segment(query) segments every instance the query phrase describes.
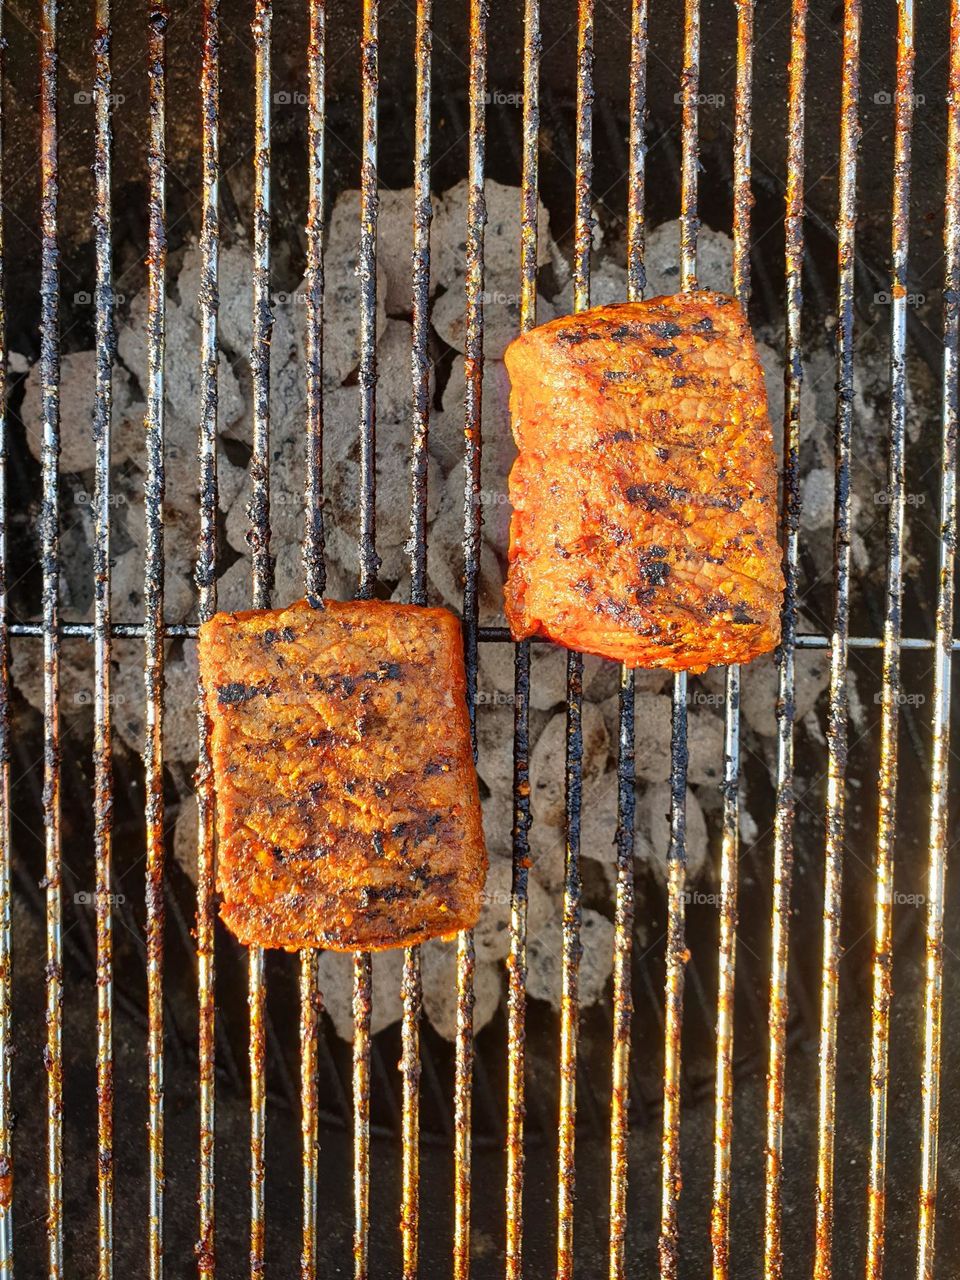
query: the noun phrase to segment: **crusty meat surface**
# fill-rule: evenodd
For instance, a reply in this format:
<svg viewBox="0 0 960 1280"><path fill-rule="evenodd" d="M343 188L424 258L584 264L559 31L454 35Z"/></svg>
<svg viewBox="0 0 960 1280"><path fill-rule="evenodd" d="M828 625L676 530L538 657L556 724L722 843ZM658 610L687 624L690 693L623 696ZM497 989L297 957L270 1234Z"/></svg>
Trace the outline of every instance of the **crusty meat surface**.
<svg viewBox="0 0 960 1280"><path fill-rule="evenodd" d="M218 840L217 876L223 920L243 943L291 949L317 945L336 950L372 950L410 944L472 926L477 920L486 868L477 781L472 758L459 621L446 610L377 602L326 602L321 608L302 600L286 609L217 615L199 629L200 672L211 725Z"/></svg>
<svg viewBox="0 0 960 1280"><path fill-rule="evenodd" d="M563 645L621 661L631 666L703 671L710 665L749 661L777 645L783 580L777 535L776 470L762 368L744 313L731 297L700 291L635 303L608 305L561 318L529 331L509 345L505 357L511 380L511 417L519 454L510 475L511 525L505 612L516 639L541 634Z"/></svg>

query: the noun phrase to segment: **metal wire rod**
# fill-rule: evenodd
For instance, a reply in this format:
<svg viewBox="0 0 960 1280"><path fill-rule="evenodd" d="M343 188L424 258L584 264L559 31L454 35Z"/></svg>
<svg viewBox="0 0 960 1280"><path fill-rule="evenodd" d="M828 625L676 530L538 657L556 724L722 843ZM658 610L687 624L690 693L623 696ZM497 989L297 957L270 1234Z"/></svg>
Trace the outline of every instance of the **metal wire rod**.
<svg viewBox="0 0 960 1280"><path fill-rule="evenodd" d="M934 680L929 856L927 895L921 1143L921 1176L919 1197L917 1271L918 1280L934 1280L943 982L943 942L946 854L948 843L951 682L951 645L954 605L954 577L957 524L956 478L958 422L960 418L960 219L960 0L951 0L950 55L947 106L948 120L944 244L945 256L942 437L939 572Z"/></svg>
<svg viewBox="0 0 960 1280"><path fill-rule="evenodd" d="M734 1005L738 889L740 746L740 667L732 664L725 672L723 812L720 876L720 924L716 1034L716 1064L713 1198L711 1218L712 1265L714 1280L727 1280L729 1273L731 1169L733 1122L733 1086ZM746 313L750 299L752 77L754 0L737 0L737 64L735 105L733 238L734 242L734 294Z"/></svg>
<svg viewBox="0 0 960 1280"><path fill-rule="evenodd" d="M828 760L818 1099L818 1135L815 1275L818 1280L828 1280L832 1270L833 1182L842 869L845 826L845 799L848 729L847 669L848 661L851 494L851 447L853 416L853 312L856 203L856 161L861 129L859 119L859 50L861 15L860 0L845 0L844 13L838 232L838 252L837 411L835 452L834 612L831 645L830 697L827 724Z"/></svg>
<svg viewBox="0 0 960 1280"><path fill-rule="evenodd" d="M631 1033L633 1010L631 962L634 925L634 851L635 791L634 734L635 675L627 666L620 667L618 755L618 820L616 842L617 877L614 926L613 994L613 1038L610 1125L610 1231L608 1268L610 1280L623 1280L626 1273L626 1251ZM628 300L641 301L646 281L644 265L646 156L645 130L648 40L648 0L634 0L631 11L629 173L627 207L627 260Z"/></svg>
<svg viewBox="0 0 960 1280"><path fill-rule="evenodd" d="M218 351L217 331L219 242L219 61L220 49L219 0L205 0L203 14L203 46L201 79L202 145L202 216L200 242L201 268L199 303L201 333L199 463L200 525L196 572L201 623L214 615L217 605L216 552L218 496L217 473ZM198 681L198 762L196 787L198 810L197 952L198 962L199 1149L199 1232L196 1252L199 1280L212 1280L215 1269L215 914L215 881L214 797L209 725Z"/></svg>
<svg viewBox="0 0 960 1280"><path fill-rule="evenodd" d="M12 998L10 751L8 601L7 594L8 448L6 278L5 274L3 201L4 185L4 136L2 112L0 112L0 1280L11 1280L13 1272L13 1188L11 1070L13 1053ZM0 84L4 69L3 8L0 4Z"/></svg>
<svg viewBox="0 0 960 1280"><path fill-rule="evenodd" d="M41 209L40 357L41 367L41 409L43 422L41 535L43 574L42 597L44 653L44 765L43 810L45 841L46 925L47 958L46 983L47 1161L48 1193L47 1230L47 1263L50 1280L61 1277L63 1265L63 1068L62 1045L63 1015L61 822L59 578L60 563L59 522L60 385L60 279L58 229L59 176L57 91L58 87L57 0L44 0L41 9L40 47Z"/></svg>
<svg viewBox="0 0 960 1280"><path fill-rule="evenodd" d="M804 152L807 0L793 0L788 90L787 186L785 215L786 327L782 535L785 585L781 640L778 650L777 751L769 1017L770 1026L766 1114L764 1270L765 1280L782 1280L781 1234L784 1083L786 1049L788 936L793 863L795 667L800 511L799 449L800 445L800 400L802 379L801 334L802 277L804 250Z"/></svg>
<svg viewBox="0 0 960 1280"><path fill-rule="evenodd" d="M510 950L507 961L508 1003L506 1230L505 1280L520 1280L523 1272L523 1203L525 1164L525 1051L530 800L529 785L529 732L530 646L525 641L515 645L514 668L513 800ZM525 0L524 13L520 269L520 330L525 333L536 324L539 178L540 78L541 37L539 0Z"/></svg>
<svg viewBox="0 0 960 1280"><path fill-rule="evenodd" d="M664 1093L661 1174L661 1206L659 1252L660 1270L663 1280L676 1280L679 1265L680 1125L680 1075L684 977L686 954L683 894L686 880L687 674L679 671L673 680L670 783L671 787L670 840L667 856L668 902L664 1027ZM691 290L697 287L698 195L698 110L700 47L700 0L685 0L684 59L681 81L682 121L681 192L681 290Z"/></svg>
<svg viewBox="0 0 960 1280"><path fill-rule="evenodd" d="M897 792L901 617L905 496L906 362L906 305L909 229L910 173L913 108L913 0L899 0L891 248L891 409L887 496L888 504L887 570L884 606L884 636L880 743L879 806L875 882L875 918L871 1044L871 1145L868 1184L868 1233L866 1280L882 1280L885 1222L886 1138L891 1000L893 868Z"/></svg>
<svg viewBox="0 0 960 1280"><path fill-rule="evenodd" d="M163 696L164 680L163 613L164 545L163 541L165 356L166 320L166 189L165 178L166 86L165 49L168 12L164 5L155 5L149 13L148 45L150 127L148 161L150 181L149 210L146 451L147 467L144 489L146 537L144 601L145 617L145 653L144 672L146 703L144 755L145 778L149 1112L149 1251L151 1280L158 1280L162 1272L164 1224L164 1116L163 1007L164 913Z"/></svg>
<svg viewBox="0 0 960 1280"><path fill-rule="evenodd" d="M95 296L96 374L93 432L95 453L93 574L94 580L94 836L96 867L95 897L97 942L98 1252L98 1280L109 1280L113 1270L113 1209L114 1187L113 1142L113 957L111 887L113 781L111 751L110 696L110 460L113 352L115 348L114 305L112 282L111 175L112 150L111 113L111 19L109 0L96 0L94 101L95 113L95 196L94 224L96 271Z"/></svg>

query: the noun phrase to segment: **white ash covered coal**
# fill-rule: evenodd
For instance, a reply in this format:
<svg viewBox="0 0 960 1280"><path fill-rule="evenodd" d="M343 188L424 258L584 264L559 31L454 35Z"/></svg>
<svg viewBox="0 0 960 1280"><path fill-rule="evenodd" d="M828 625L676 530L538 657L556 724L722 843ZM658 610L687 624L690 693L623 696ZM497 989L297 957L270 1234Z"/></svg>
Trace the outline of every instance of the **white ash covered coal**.
<svg viewBox="0 0 960 1280"><path fill-rule="evenodd" d="M450 1041L456 1039L457 1005L456 983L457 963L457 944L455 940L447 941L435 940L424 944L421 951L421 960L424 1010L431 1023L441 1036ZM499 1006L504 988L503 965L489 961L478 962L475 969L473 1022L476 1033L491 1021Z"/></svg>
<svg viewBox="0 0 960 1280"><path fill-rule="evenodd" d="M580 937L582 948L579 973L579 995L581 1008L587 1008L600 1001L612 972L614 931L611 921L593 909L587 907L582 913ZM560 1009L562 966L562 924L559 916L555 915L544 930L536 937L528 940L528 969L527 990L530 997L548 1002L556 1009Z"/></svg>
<svg viewBox="0 0 960 1280"><path fill-rule="evenodd" d="M459 610L463 595L466 182L434 199L431 290L432 409L428 442L428 589L430 601ZM411 299L412 191L380 193L377 335L377 545L381 593L399 600L410 599ZM339 194L327 216L324 317L324 512L329 595L350 596L358 581L360 293L356 273L360 193ZM503 349L519 329L519 190L488 182L484 288L485 354L482 388L480 622L500 623L509 531L507 478L514 455ZM565 798L566 653L534 644L529 707L531 804L528 957L530 998L559 1006ZM167 322L166 405L166 618L177 623L196 618L194 568L199 527L196 457L199 413L199 251L194 244L171 258ZM492 1020L503 997L512 885L514 649L494 642L480 648L477 709L478 767L491 869L476 938L476 1028ZM250 606L249 520L252 395L249 356L252 305L250 245L241 238L223 244L220 257L219 605L232 611ZM601 999L611 971L617 801L618 668L589 656L584 659L582 855L585 887L581 995L585 1006ZM274 296L271 353L271 525L278 605L302 595L306 393L305 362L306 290L292 278ZM139 295L120 319L113 387L112 501L113 609L117 623L143 619L145 296ZM92 618L93 446L90 428L95 353L83 350L63 357L62 394L64 487L73 500L62 538L64 614L69 620ZM635 773L638 928L642 931L644 883L663 880L669 837L671 682L667 672L637 672ZM724 711L724 672L712 671L689 681L688 877L711 882L719 845ZM802 406L803 540L813 573L827 573L832 562L834 355L827 341L807 359ZM171 844L176 863L195 879L197 818L190 778L196 761L195 646L176 640L166 645L165 755L167 771L182 796ZM767 656L743 671L741 825L745 845L763 834L751 811L756 776L768 787L774 764L777 668ZM117 740L135 754L142 750L144 717L143 642L118 639L113 650L113 721ZM888 366L881 349L858 370L855 416L869 446L856 465L872 486L884 468L882 394ZM435 942L422 948L425 1013L442 1036L456 1035L455 943ZM572 309L571 268L539 206L540 321ZM826 654L797 653L797 733L817 734L829 669ZM647 294L672 293L679 287L679 223L652 228L646 248ZM352 961L326 954L320 960L324 1002L339 1036L352 1038ZM62 651L65 714L90 715L92 651L86 641L69 640ZM627 291L622 244L597 239L590 289L595 305L623 299ZM374 1031L400 1019L401 952L374 957ZM727 235L703 228L699 244L700 285L730 291L733 245ZM773 326L758 333L778 448L783 409L783 336ZM25 645L12 654L12 680L34 708L42 708L42 676ZM39 369L28 370L21 414L30 450L39 459ZM856 567L883 562L857 529L852 550ZM872 513L858 488L858 526Z"/></svg>
<svg viewBox="0 0 960 1280"><path fill-rule="evenodd" d="M323 994L323 1007L329 1015L338 1036L347 1041L353 1041L354 1027L352 1008L354 976L354 960L351 954L323 952L318 959L319 986ZM372 959L372 976L373 998L371 1017L371 1030L374 1035L402 1018L401 984L403 968L403 950L392 950L374 953Z"/></svg>

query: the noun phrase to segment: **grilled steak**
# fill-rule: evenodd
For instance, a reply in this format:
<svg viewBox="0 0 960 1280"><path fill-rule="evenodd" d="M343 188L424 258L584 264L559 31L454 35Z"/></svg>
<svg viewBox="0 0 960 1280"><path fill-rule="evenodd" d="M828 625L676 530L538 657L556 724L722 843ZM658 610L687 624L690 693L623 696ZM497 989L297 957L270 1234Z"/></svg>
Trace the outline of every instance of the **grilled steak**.
<svg viewBox="0 0 960 1280"><path fill-rule="evenodd" d="M217 809L218 879L224 921L243 943L292 949L317 945L336 950L377 949L409 944L472 926L477 919L486 867L477 783L470 744L460 626L448 611L377 602L328 602L318 608L303 600L286 609L217 615L199 629L200 672L210 721Z"/></svg>
<svg viewBox="0 0 960 1280"><path fill-rule="evenodd" d="M511 528L505 612L516 639L540 633L560 644L639 666L701 672L711 665L745 662L777 645L783 584L776 524L776 471L762 368L745 317L734 299L706 291L603 307L553 321L521 335L507 350L513 429L520 453L510 475Z"/></svg>

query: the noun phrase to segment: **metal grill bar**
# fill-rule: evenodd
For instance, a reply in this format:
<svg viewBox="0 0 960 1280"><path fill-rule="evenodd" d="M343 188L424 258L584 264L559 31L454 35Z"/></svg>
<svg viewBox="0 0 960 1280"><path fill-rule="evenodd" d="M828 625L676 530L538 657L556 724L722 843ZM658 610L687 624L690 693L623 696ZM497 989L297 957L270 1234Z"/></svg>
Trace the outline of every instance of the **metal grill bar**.
<svg viewBox="0 0 960 1280"><path fill-rule="evenodd" d="M955 553L957 532L956 470L958 423L960 419L959 351L960 347L960 1L951 0L950 53L947 106L948 120L944 242L945 251L943 389L939 571L936 626L928 884L927 889L926 954L922 1091L921 1177L919 1198L917 1280L932 1280L934 1274L942 1014L944 897L948 824L951 686L950 638L953 626Z"/></svg>
<svg viewBox="0 0 960 1280"><path fill-rule="evenodd" d="M216 552L218 495L217 472L218 356L217 336L219 243L219 85L220 25L219 0L205 0L203 12L203 54L201 78L202 134L202 216L200 240L201 268L199 303L201 329L199 463L200 522L196 572L201 622L213 617L217 607ZM213 783L209 725L198 680L198 762L196 788L198 808L197 952L198 970L199 1182L199 1234L196 1249L199 1280L212 1280L215 1269L215 912L214 905L216 880Z"/></svg>
<svg viewBox="0 0 960 1280"><path fill-rule="evenodd" d="M731 1155L733 1116L733 1080L734 1004L739 850L740 716L740 667L732 664L725 674L723 818L720 876L720 926L718 974L713 1203L711 1218L712 1263L714 1280L726 1280L729 1273ZM746 313L750 294L752 73L754 0L737 0L737 59L735 109L733 219L734 261L733 291Z"/></svg>
<svg viewBox="0 0 960 1280"><path fill-rule="evenodd" d="M309 11L308 76L308 178L306 333L307 389L304 540L303 547L304 587L307 597L322 601L326 583L323 511L323 248L324 214L323 196L326 96L326 0L311 0ZM300 954L300 1047L302 1172L302 1223L301 1280L314 1280L317 1268L317 1190L319 1151L318 1128L318 1098L319 1018L323 1000L319 986L318 951L305 948Z"/></svg>
<svg viewBox="0 0 960 1280"><path fill-rule="evenodd" d="M523 1265L523 1221L525 1102L525 1068L528 874L530 853L528 835L530 822L529 743L530 650L528 643L519 643L515 650L514 695L514 802L513 808L510 949L508 960L508 1087L507 1112L506 1237L505 1280L521 1280ZM531 326L536 320L521 305L521 322ZM532 20L527 27L528 36L536 30L537 15L527 14ZM534 185L533 224L536 228L536 189ZM529 268L535 274L535 250L532 267L524 266L524 274ZM525 85L531 84L531 78L525 77ZM535 292L532 304L535 313Z"/></svg>
<svg viewBox="0 0 960 1280"><path fill-rule="evenodd" d="M369 1213L370 1099L370 1054L372 999L372 968L370 954L359 952L354 954L353 1014L354 1026L353 1057L354 1191L354 1218L353 1241L355 1280L366 1280L368 1264Z"/></svg>
<svg viewBox="0 0 960 1280"><path fill-rule="evenodd" d="M0 1280L13 1280L13 1187L11 1082L12 1034L11 1016L12 1010L11 868L9 658L7 581L8 457L6 283L4 250L3 181L4 128L0 109ZM3 8L0 4L0 87L3 82L4 65Z"/></svg>
<svg viewBox="0 0 960 1280"><path fill-rule="evenodd" d="M480 500L482 427L484 232L487 217L484 193L486 146L487 25L490 0L471 0L469 19L469 82L468 193L466 252L464 439L464 590L463 609L466 691L474 760L477 755L476 725L477 637L479 614L479 569L481 546L481 513ZM454 1082L454 1207L453 1272L455 1280L466 1280L470 1272L472 1110L475 949L472 931L462 931L457 938L457 995Z"/></svg>
<svg viewBox="0 0 960 1280"><path fill-rule="evenodd" d="M376 359L376 267L378 194L377 189L377 119L379 86L378 45L379 0L364 0L361 57L362 85L362 136L360 233L358 271L361 289L360 360L360 478L361 492L359 554L360 559L359 598L368 600L372 595L379 565L375 547L376 525L375 425L377 364Z"/></svg>
<svg viewBox="0 0 960 1280"><path fill-rule="evenodd" d="M95 210L94 215L96 270L95 300L96 378L93 430L95 453L94 511L95 515L94 582L95 637L94 648L94 831L96 866L95 896L97 941L98 1273L100 1280L109 1280L113 1269L113 980L111 884L112 789L110 703L110 427L112 396L112 361L115 342L113 319L111 203L111 37L109 0L98 0L96 9L95 68Z"/></svg>
<svg viewBox="0 0 960 1280"><path fill-rule="evenodd" d="M800 431L800 398L803 373L801 339L802 276L804 253L804 136L807 0L793 0L788 90L787 181L785 205L786 342L782 501L784 596L780 645L778 650L777 751L769 1017L770 1030L766 1112L764 1269L765 1280L782 1280L781 1213L784 1084L788 993L787 978L790 902L793 866L795 666L800 514L801 501L799 467Z"/></svg>
<svg viewBox="0 0 960 1280"><path fill-rule="evenodd" d="M618 755L618 821L616 839L617 874L614 929L613 986L613 1037L610 1129L610 1217L609 1280L622 1280L626 1266L626 1251L631 1032L633 1009L631 961L634 921L635 725L635 675L625 664L620 668ZM646 147L645 136L648 13L646 0L634 0L631 12L630 67L630 121L627 226L627 288L629 301L642 300L645 284L644 264Z"/></svg>
<svg viewBox="0 0 960 1280"><path fill-rule="evenodd" d="M253 396L253 450L251 462L252 495L249 509L253 608L269 609L273 586L273 566L271 554L269 459L270 437L270 344L273 322L270 300L271 145L271 61L272 5L269 0L255 0L252 32L255 60L253 302L251 361ZM263 948L251 947L248 952L249 1057L250 1087L250 1271L253 1278L264 1274L265 1226L266 1034L266 983Z"/></svg>
<svg viewBox="0 0 960 1280"><path fill-rule="evenodd" d="M411 462L411 603L426 605L428 442L431 372L429 352L430 232L432 205L430 184L432 39L432 0L418 0L415 36L415 65L414 214L412 264L412 439ZM419 945L405 949L401 993L403 1005L402 1026L402 1185L400 1226L402 1242L404 1280L415 1280L419 1267L419 1249L420 1027L422 1008L422 986Z"/></svg>
<svg viewBox="0 0 960 1280"><path fill-rule="evenodd" d="M845 826L845 799L848 727L847 665L849 620L851 443L853 406L853 309L856 203L856 159L860 136L859 107L859 52L861 15L860 0L846 0L844 9L838 233L838 366L835 474L835 596L831 656L830 695L827 725L828 760L819 1068L815 1277L826 1280L832 1271L833 1180L842 867Z"/></svg>
<svg viewBox="0 0 960 1280"><path fill-rule="evenodd" d="M868 1231L866 1280L881 1280L884 1254L887 1110L893 933L892 929L893 865L895 835L900 691L900 656L905 494L904 487L906 407L906 301L908 262L910 170L913 112L914 26L913 0L898 0L898 21L891 249L891 414L887 496L889 503L887 578L885 599L878 827L875 884L875 922L871 1046L871 1146L868 1185Z"/></svg>
<svg viewBox="0 0 960 1280"><path fill-rule="evenodd" d="M659 1258L662 1280L676 1280L679 1262L678 1212L682 1178L680 1164L680 1085L684 974L686 959L684 890L686 877L687 687L686 671L674 675L672 698L670 787L670 839L667 860L668 922L667 930L664 1025L664 1077ZM680 240L681 290L691 290L697 287L698 193L698 109L700 46L700 0L685 0L684 59L681 81L682 125Z"/></svg>
<svg viewBox="0 0 960 1280"><path fill-rule="evenodd" d="M375 502L376 341L377 140L377 121L379 78L379 0L364 0L361 51L362 106L361 196L358 271L361 293L360 346L360 399L359 440L360 466L359 598L371 598L379 565L375 547ZM366 1280L368 1264L369 1210L370 1066L372 999L372 968L370 955L358 952L354 958L354 991L353 1098L354 1120L354 1263L356 1280Z"/></svg>
<svg viewBox="0 0 960 1280"><path fill-rule="evenodd" d="M514 675L513 800L510 950L507 962L508 994L508 1038L506 1218L505 1280L520 1280L523 1268L523 1216L525 1107L527 936L530 804L529 739L530 647L525 641L515 645ZM523 333L536 325L539 175L540 77L541 34L539 0L525 0L524 18L520 268L520 328Z"/></svg>
<svg viewBox="0 0 960 1280"><path fill-rule="evenodd" d="M147 410L145 424L147 471L144 489L146 532L145 573L145 655L144 670L146 705L144 753L145 780L149 1118L149 1265L152 1280L162 1274L164 1187L163 1035L164 824L162 740L163 708L163 599L164 399L166 251L165 121L166 103L165 38L168 14L164 5L152 7L148 21L149 107L150 127L148 152L149 208L147 352Z"/></svg>
<svg viewBox="0 0 960 1280"><path fill-rule="evenodd" d="M830 648L831 637L822 633L804 632L794 634L794 649L821 650ZM61 639L95 639L94 624L61 622L57 631ZM494 625L482 625L477 628L478 643L513 643L512 638L507 627ZM9 622L7 628L9 637L43 638L43 623ZM144 638L145 628L142 623L113 623L109 631L112 638ZM197 624L165 624L163 635L165 639L195 639L198 631ZM849 636L847 648L869 651L881 651L883 647L883 636ZM917 637L903 637L899 645L902 650L920 652L937 648L935 638ZM946 641L952 652L960 651L960 636ZM548 642L539 637L532 637L530 642L540 645Z"/></svg>
<svg viewBox="0 0 960 1280"><path fill-rule="evenodd" d="M568 651L566 661L565 815L565 858L562 921L559 1133L558 1138L558 1205L557 1278L572 1276L576 1171L575 1161L577 1058L580 1008L579 987L581 908L580 827L582 784L582 701L583 659L580 653ZM580 311L590 306L590 256L592 241L594 6L593 0L578 0L574 255L573 260L574 311Z"/></svg>
<svg viewBox="0 0 960 1280"><path fill-rule="evenodd" d="M633 1007L630 972L634 918L634 822L635 818L634 745L635 678L633 672L625 666L621 668L619 692L617 870L613 980L613 1018L614 1022L611 1115L610 1244L609 1274L612 1280L624 1274L627 1215L630 1038Z"/></svg>
<svg viewBox="0 0 960 1280"><path fill-rule="evenodd" d="M326 589L325 538L323 511L323 326L324 262L323 258L326 101L326 0L310 0L308 58L308 182L306 328L306 394L307 398L305 495L306 507L303 552L305 590L320 599Z"/></svg>
<svg viewBox="0 0 960 1280"><path fill-rule="evenodd" d="M58 232L59 175L57 90L58 84L57 0L44 0L41 10L40 46L41 210L41 391L43 424L41 537L43 561L42 603L44 650L44 769L43 808L45 839L46 929L47 948L45 1065L47 1073L48 1272L52 1280L63 1273L63 1075L62 1042L63 1014L61 824L60 788L61 780L59 702L60 676L59 611L59 501L60 279Z"/></svg>

